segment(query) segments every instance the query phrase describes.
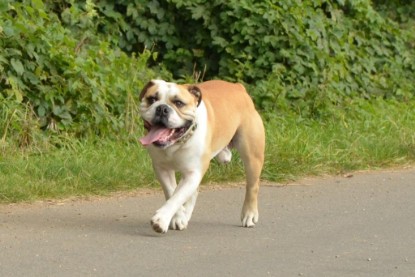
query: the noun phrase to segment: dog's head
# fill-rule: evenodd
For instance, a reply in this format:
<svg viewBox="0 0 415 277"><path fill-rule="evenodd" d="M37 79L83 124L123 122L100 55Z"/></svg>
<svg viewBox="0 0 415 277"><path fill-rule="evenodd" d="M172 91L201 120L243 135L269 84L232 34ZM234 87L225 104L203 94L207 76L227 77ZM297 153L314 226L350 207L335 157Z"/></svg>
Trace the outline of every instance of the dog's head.
<svg viewBox="0 0 415 277"><path fill-rule="evenodd" d="M139 141L144 145L148 145L152 144L156 146L164 148L169 146L180 140L194 125L195 121L196 111L201 101L201 91L197 86L181 85L166 82L162 80L151 80L144 88L139 96L140 104L140 114L144 121L144 127L148 130L148 134Z"/></svg>

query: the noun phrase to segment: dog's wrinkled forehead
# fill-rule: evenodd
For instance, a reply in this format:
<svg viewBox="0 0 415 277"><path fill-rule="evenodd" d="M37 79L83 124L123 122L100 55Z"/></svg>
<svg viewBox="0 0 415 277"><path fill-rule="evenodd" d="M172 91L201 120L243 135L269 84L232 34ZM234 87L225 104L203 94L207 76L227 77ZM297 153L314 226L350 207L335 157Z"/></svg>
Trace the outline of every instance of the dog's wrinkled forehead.
<svg viewBox="0 0 415 277"><path fill-rule="evenodd" d="M161 98L165 97L166 99L169 98L174 97L181 93L180 89L179 88L176 84L163 81L164 80L155 80L155 82L157 89L158 94L159 92L159 97Z"/></svg>
<svg viewBox="0 0 415 277"><path fill-rule="evenodd" d="M163 98L168 96L175 95L179 93L179 90L177 86L173 83L169 83L165 81L161 80L152 80L146 85L140 95L140 100L145 97L157 95L157 97Z"/></svg>
<svg viewBox="0 0 415 277"><path fill-rule="evenodd" d="M167 82L163 80L152 80L144 87L139 97L140 101L146 97L154 97L163 102L170 101L172 99L177 100L175 99L189 100L185 102L188 102L193 100L197 101L194 103L198 106L201 100L201 93L199 89L195 86L179 85L175 83Z"/></svg>

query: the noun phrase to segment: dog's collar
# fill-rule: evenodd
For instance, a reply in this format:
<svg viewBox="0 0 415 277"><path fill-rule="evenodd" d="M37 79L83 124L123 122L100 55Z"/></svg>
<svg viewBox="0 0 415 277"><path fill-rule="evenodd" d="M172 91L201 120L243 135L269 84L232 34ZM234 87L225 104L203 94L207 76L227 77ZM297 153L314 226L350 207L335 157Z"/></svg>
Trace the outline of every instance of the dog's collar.
<svg viewBox="0 0 415 277"><path fill-rule="evenodd" d="M197 127L197 125L196 121L193 121L192 125L190 126L184 135L179 138L176 142L176 143L180 144L184 144L193 134Z"/></svg>

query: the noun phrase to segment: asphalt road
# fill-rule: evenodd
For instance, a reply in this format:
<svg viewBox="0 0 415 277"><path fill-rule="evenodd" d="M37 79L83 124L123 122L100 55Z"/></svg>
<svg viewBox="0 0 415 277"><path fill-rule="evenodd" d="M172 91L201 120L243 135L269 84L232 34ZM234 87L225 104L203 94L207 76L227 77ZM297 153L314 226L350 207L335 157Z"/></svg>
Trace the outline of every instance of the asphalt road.
<svg viewBox="0 0 415 277"><path fill-rule="evenodd" d="M151 193L147 195L118 196L104 199L65 201L61 203L37 203L33 204L0 206L0 276L415 276L415 168L391 172L356 173L352 176L310 179L286 186L268 184L261 187L260 198L260 221L255 228L246 229L238 226L244 191L241 187L202 190L193 217L186 231L170 231L164 235L153 233L149 222L154 211L163 203L162 193Z"/></svg>

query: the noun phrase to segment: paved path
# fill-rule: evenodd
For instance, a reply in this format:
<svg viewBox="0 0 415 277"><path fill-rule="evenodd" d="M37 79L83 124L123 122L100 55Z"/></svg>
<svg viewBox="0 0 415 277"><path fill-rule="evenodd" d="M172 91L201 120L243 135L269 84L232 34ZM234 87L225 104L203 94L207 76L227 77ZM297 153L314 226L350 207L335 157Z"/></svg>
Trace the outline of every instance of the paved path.
<svg viewBox="0 0 415 277"><path fill-rule="evenodd" d="M239 216L244 192L242 188L230 188L201 191L193 218L188 229L184 231L169 231L165 236L153 233L148 220L163 201L162 194L120 197L89 201L68 201L64 203L0 206L0 276L415 276L415 169L408 169L403 171L359 173L350 178L338 177L304 180L296 184L287 186L262 186L260 196L260 221L254 229L239 228Z"/></svg>

